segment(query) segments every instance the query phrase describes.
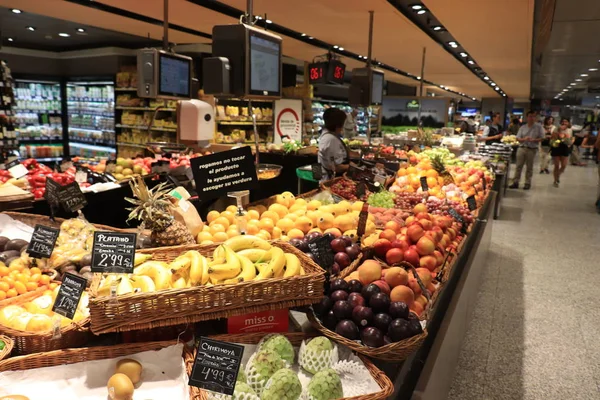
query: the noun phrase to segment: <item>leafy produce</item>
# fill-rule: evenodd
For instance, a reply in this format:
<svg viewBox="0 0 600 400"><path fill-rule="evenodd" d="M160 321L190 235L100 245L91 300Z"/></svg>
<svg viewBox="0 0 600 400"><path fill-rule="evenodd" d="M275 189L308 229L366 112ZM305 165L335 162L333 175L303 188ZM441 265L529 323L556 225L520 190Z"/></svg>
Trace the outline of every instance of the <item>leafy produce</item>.
<svg viewBox="0 0 600 400"><path fill-rule="evenodd" d="M2 340L0 340L0 352L2 349L3 351L6 346L6 343Z"/></svg>
<svg viewBox="0 0 600 400"><path fill-rule="evenodd" d="M396 194L392 192L386 191L382 191L380 192L371 194L368 198L367 203L371 206L385 208L390 209L388 208L393 208L395 204L394 200L396 196Z"/></svg>

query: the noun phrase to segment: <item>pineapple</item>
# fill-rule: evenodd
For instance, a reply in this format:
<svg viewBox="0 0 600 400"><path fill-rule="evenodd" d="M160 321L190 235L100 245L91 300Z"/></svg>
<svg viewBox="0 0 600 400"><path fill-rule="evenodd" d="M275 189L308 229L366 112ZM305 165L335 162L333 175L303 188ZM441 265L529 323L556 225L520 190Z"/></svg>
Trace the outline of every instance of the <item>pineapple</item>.
<svg viewBox="0 0 600 400"><path fill-rule="evenodd" d="M443 160L442 156L438 154L433 154L430 159L431 164L434 169L438 172L439 176L443 178L444 182L444 185L448 185L454 183L454 180L450 172L446 170Z"/></svg>
<svg viewBox="0 0 600 400"><path fill-rule="evenodd" d="M161 183L153 189L149 191L142 177L138 176L130 181L130 185L133 193L136 198L124 198L129 202L135 205L135 208L130 208L131 212L127 221L133 219L137 219L142 221L145 227L151 230L151 241L153 247L172 246L190 244L195 244L195 240L185 225L175 219L170 212L172 205L169 199L168 193L170 190L165 183Z"/></svg>

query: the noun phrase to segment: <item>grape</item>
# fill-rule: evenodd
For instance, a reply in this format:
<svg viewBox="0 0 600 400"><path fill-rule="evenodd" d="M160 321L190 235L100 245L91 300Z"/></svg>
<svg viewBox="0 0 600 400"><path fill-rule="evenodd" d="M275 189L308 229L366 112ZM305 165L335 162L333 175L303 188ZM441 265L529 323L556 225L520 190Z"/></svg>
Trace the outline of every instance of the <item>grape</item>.
<svg viewBox="0 0 600 400"><path fill-rule="evenodd" d="M384 208L393 208L395 204L394 200L396 196L394 193L387 191L382 191L380 192L371 194L368 198L367 203L371 206L379 207Z"/></svg>

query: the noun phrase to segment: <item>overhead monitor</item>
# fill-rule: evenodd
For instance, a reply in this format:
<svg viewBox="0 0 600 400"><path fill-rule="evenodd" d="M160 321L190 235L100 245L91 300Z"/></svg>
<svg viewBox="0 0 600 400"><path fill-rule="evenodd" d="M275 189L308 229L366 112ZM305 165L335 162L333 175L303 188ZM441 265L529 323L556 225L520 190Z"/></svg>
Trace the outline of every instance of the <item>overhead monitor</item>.
<svg viewBox="0 0 600 400"><path fill-rule="evenodd" d="M187 56L168 52L156 49L147 48L139 51L137 57L138 85L138 96L142 97L176 99L190 99L192 95L192 59Z"/></svg>
<svg viewBox="0 0 600 400"><path fill-rule="evenodd" d="M376 104L381 104L383 99L384 79L384 75L383 71L372 68L364 67L366 68L354 68L352 71L352 77L350 89L350 103L355 106L368 106Z"/></svg>
<svg viewBox="0 0 600 400"><path fill-rule="evenodd" d="M374 70L372 72L372 87L371 104L377 104L377 105L381 104L383 99L384 79L384 74L382 71Z"/></svg>
<svg viewBox="0 0 600 400"><path fill-rule="evenodd" d="M314 63L308 65L309 82L312 84L329 83L333 83L342 84L344 81L346 65L337 60L331 60L329 61L325 61Z"/></svg>

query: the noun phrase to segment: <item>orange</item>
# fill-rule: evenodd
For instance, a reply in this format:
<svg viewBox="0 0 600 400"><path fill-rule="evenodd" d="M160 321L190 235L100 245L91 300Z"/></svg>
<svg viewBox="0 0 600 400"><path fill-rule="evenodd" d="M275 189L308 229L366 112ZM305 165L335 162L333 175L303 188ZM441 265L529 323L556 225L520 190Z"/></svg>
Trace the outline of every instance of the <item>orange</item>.
<svg viewBox="0 0 600 400"><path fill-rule="evenodd" d="M287 232L293 228L294 228L294 221L286 217L281 219L276 223L276 227L280 229L282 233L283 234L287 234Z"/></svg>
<svg viewBox="0 0 600 400"><path fill-rule="evenodd" d="M19 294L18 293L13 287L6 292L6 297L9 298L15 297Z"/></svg>
<svg viewBox="0 0 600 400"><path fill-rule="evenodd" d="M304 233L300 229L294 228L290 230L287 235L290 239L295 238L301 239L304 238Z"/></svg>
<svg viewBox="0 0 600 400"><path fill-rule="evenodd" d="M54 282L53 282L49 284L48 287L50 290L54 290L57 286L58 288L58 284Z"/></svg>
<svg viewBox="0 0 600 400"><path fill-rule="evenodd" d="M48 285L50 282L50 276L46 275L42 275L40 279L40 283L43 285Z"/></svg>
<svg viewBox="0 0 600 400"><path fill-rule="evenodd" d="M229 219L223 216L220 216L212 221L209 226L211 226L215 224L219 224L224 226L226 230L229 227L230 223Z"/></svg>
<svg viewBox="0 0 600 400"><path fill-rule="evenodd" d="M248 220L254 219L258 220L260 216L257 210L255 209L251 209L247 211L246 218Z"/></svg>
<svg viewBox="0 0 600 400"><path fill-rule="evenodd" d="M397 175L400 176L406 176L407 174L407 170L404 168L400 168L398 171Z"/></svg>
<svg viewBox="0 0 600 400"><path fill-rule="evenodd" d="M417 173L418 171L416 167L411 166L406 169L408 175L412 175Z"/></svg>
<svg viewBox="0 0 600 400"><path fill-rule="evenodd" d="M272 231L275 225L273 220L270 218L265 218L263 216L259 222L258 226L260 230L264 230L268 232ZM267 213L268 213L268 211L263 214L263 215Z"/></svg>
<svg viewBox="0 0 600 400"><path fill-rule="evenodd" d="M5 291L1 291L0 289L0 300L4 300L7 296L6 292Z"/></svg>
<svg viewBox="0 0 600 400"><path fill-rule="evenodd" d="M8 267L4 266L0 266L0 277L6 276L8 275L10 271Z"/></svg>
<svg viewBox="0 0 600 400"><path fill-rule="evenodd" d="M283 218L291 211L295 211L295 209L293 210L287 210L289 209L281 204L275 203L269 207L268 211L274 212L278 214L279 218Z"/></svg>
<svg viewBox="0 0 600 400"><path fill-rule="evenodd" d="M438 179L439 186L444 186L444 178L440 177L436 178Z"/></svg>
<svg viewBox="0 0 600 400"><path fill-rule="evenodd" d="M254 235L255 235L260 231L257 225L248 225L247 228L247 234Z"/></svg>
<svg viewBox="0 0 600 400"><path fill-rule="evenodd" d="M21 273L17 275L17 281L22 283L24 284L28 282L29 282L29 277L26 275Z"/></svg>
<svg viewBox="0 0 600 400"><path fill-rule="evenodd" d="M230 238L226 232L216 232L213 236L213 241L218 242L223 242Z"/></svg>
<svg viewBox="0 0 600 400"><path fill-rule="evenodd" d="M33 275L37 274L41 274L41 269L37 267L33 267L29 269L30 274Z"/></svg>
<svg viewBox="0 0 600 400"><path fill-rule="evenodd" d="M6 282L4 281L0 281L0 290L5 292L6 291L10 289L10 285Z"/></svg>
<svg viewBox="0 0 600 400"><path fill-rule="evenodd" d="M35 282L27 282L26 285L27 291L33 291L37 289L38 287L37 283Z"/></svg>
<svg viewBox="0 0 600 400"><path fill-rule="evenodd" d="M220 216L220 213L214 209L207 214L206 220L209 224L210 223L214 220Z"/></svg>
<svg viewBox="0 0 600 400"><path fill-rule="evenodd" d="M427 180L428 187L432 188L438 186L438 182L436 178L432 177L428 177Z"/></svg>
<svg viewBox="0 0 600 400"><path fill-rule="evenodd" d="M271 233L265 230L261 230L256 236L261 238L265 240L271 240Z"/></svg>
<svg viewBox="0 0 600 400"><path fill-rule="evenodd" d="M233 224L235 220L235 213L228 211L225 211L221 212L220 216L223 217L227 218L230 224Z"/></svg>
<svg viewBox="0 0 600 400"><path fill-rule="evenodd" d="M432 169L428 170L427 169L426 176L428 177L437 178L438 176L438 172L436 170Z"/></svg>
<svg viewBox="0 0 600 400"><path fill-rule="evenodd" d="M18 294L23 294L27 292L27 289L24 283L18 281L16 282L15 283L14 288L15 288Z"/></svg>
<svg viewBox="0 0 600 400"><path fill-rule="evenodd" d="M2 278L5 282L9 284L10 288L13 288L15 283L15 279L9 277L5 277L3 278Z"/></svg>
<svg viewBox="0 0 600 400"><path fill-rule="evenodd" d="M226 233L228 237L229 238L230 238L241 235L236 225L234 225L229 228Z"/></svg>
<svg viewBox="0 0 600 400"><path fill-rule="evenodd" d="M274 224L281 218L279 214L276 211L270 210L266 211L261 215L261 220L266 219L264 218L271 219Z"/></svg>
<svg viewBox="0 0 600 400"><path fill-rule="evenodd" d="M19 264L15 264L11 263L10 267L9 265L9 270L12 271L22 271L24 267L23 266Z"/></svg>
<svg viewBox="0 0 600 400"><path fill-rule="evenodd" d="M206 240L212 240L212 234L209 232L199 232L196 239L198 243L199 243Z"/></svg>
<svg viewBox="0 0 600 400"><path fill-rule="evenodd" d="M214 224L209 227L209 231L212 235L214 237L217 232L225 232L226 230L225 226L224 226L220 224Z"/></svg>
<svg viewBox="0 0 600 400"><path fill-rule="evenodd" d="M228 211L232 213L238 212L237 211L237 206L235 205L231 205L226 208L226 211Z"/></svg>

